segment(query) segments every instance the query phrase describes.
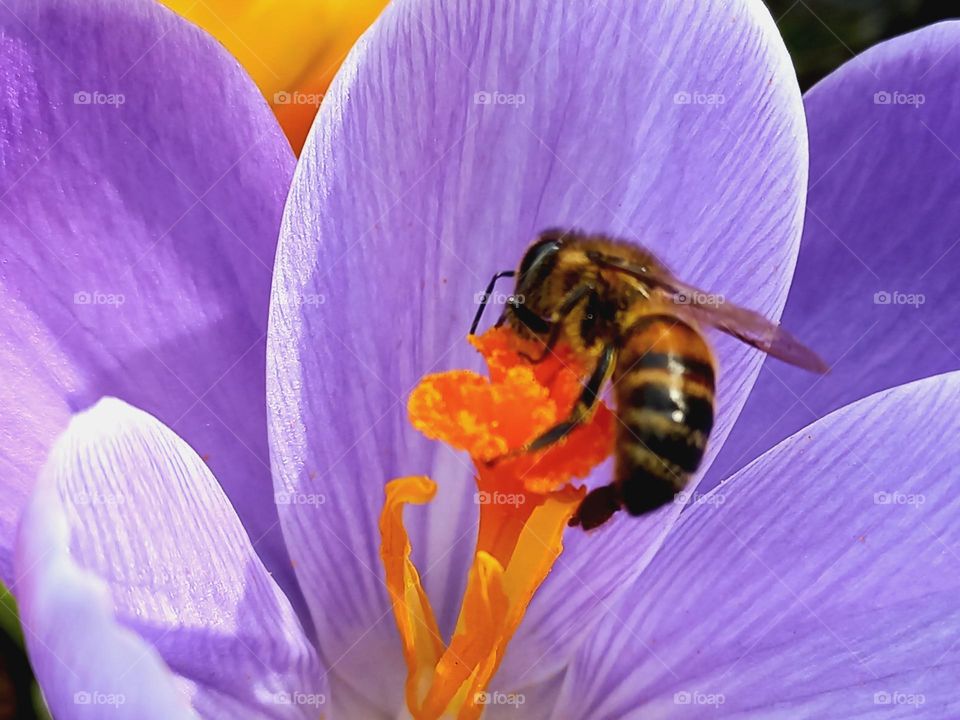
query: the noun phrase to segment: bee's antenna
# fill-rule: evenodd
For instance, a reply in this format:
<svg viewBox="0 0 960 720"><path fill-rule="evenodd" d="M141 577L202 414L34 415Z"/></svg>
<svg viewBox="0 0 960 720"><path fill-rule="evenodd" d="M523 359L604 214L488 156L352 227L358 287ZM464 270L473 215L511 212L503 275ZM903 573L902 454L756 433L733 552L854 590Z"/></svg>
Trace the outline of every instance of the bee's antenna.
<svg viewBox="0 0 960 720"><path fill-rule="evenodd" d="M469 335L474 335L482 316L486 306L499 279L506 277L514 277L517 271L511 270L497 272L491 279L485 291L480 299L480 304L470 329Z"/></svg>

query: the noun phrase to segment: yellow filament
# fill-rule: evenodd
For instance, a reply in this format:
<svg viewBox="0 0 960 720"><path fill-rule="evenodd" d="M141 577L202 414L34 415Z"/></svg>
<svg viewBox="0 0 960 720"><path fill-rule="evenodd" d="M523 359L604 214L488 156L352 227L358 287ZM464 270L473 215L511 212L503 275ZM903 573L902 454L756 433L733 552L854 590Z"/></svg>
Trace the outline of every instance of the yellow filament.
<svg viewBox="0 0 960 720"><path fill-rule="evenodd" d="M583 426L552 447L533 453L522 452L525 444L568 416L583 387L573 358L556 356L531 366L514 347L508 330L498 329L472 341L488 361L489 379L463 370L426 376L411 395L407 409L413 425L426 435L469 452L478 471L479 524L477 542L456 627L448 644L442 640L428 599L410 557L411 547L402 516L405 505L430 503L436 491L435 483L423 476L401 478L386 484L386 501L380 520L382 561L408 671L405 701L415 720L446 718L473 720L482 715L487 690L532 599L562 552L562 535L586 490L568 485L573 478L582 477L609 455L613 445L613 416L602 405ZM507 460L488 462L512 452Z"/></svg>
<svg viewBox="0 0 960 720"><path fill-rule="evenodd" d="M433 670L445 648L431 606L422 585L416 568L410 558L411 545L403 523L403 508L407 503L420 504L429 502L435 496L436 484L426 477L415 476L393 480L386 487L386 501L380 519L381 545L381 558L385 568L386 582L393 606L393 611L403 644L403 650L408 669L406 700L411 712L419 706L420 698L426 693Z"/></svg>
<svg viewBox="0 0 960 720"><path fill-rule="evenodd" d="M535 507L510 508L516 512L504 512L504 505L481 504L479 539L454 635L448 646L443 643L416 569L410 559L410 545L402 521L402 508L407 502L423 503L432 498L436 485L424 477L396 479L387 485L387 500L380 523L383 538L381 553L386 570L386 578L408 668L407 705L415 720L432 720L443 717L471 720L482 715L485 691L503 659L508 644L524 616L534 594L549 573L562 550L562 532L583 496L583 491L570 488L540 498ZM517 514L526 519L515 523Z"/></svg>

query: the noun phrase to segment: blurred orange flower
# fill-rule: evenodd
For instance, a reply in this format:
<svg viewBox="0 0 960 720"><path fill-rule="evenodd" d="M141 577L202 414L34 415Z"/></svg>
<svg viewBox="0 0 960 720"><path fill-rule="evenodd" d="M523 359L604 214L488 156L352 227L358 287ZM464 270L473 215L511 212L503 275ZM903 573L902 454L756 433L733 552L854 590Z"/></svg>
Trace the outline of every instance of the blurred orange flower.
<svg viewBox="0 0 960 720"><path fill-rule="evenodd" d="M373 22L388 0L160 0L164 4L206 30L223 44L247 70L271 105L295 152L299 155L323 94L346 55L358 37Z"/></svg>

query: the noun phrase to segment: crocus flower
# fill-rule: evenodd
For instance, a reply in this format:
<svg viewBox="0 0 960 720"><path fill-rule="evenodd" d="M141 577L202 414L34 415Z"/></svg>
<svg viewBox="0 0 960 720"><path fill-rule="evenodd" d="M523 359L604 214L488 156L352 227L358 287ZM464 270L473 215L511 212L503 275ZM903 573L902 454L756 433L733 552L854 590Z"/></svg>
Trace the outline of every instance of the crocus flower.
<svg viewBox="0 0 960 720"><path fill-rule="evenodd" d="M773 21L759 2L393 3L353 50L323 104L298 166L253 84L209 38L149 2L5 1L0 8L3 53L3 369L3 572L20 601L28 647L45 695L57 717L430 717L429 701L445 698L447 715L572 718L740 716L829 717L956 714L958 501L950 486L959 457L951 262L960 214L956 91L960 27L948 23L881 45L836 71L803 101ZM630 237L656 251L683 279L776 318L783 314L834 366L827 379L800 379L731 339L717 337L719 409L707 465L737 424L744 451L777 443L714 490L641 519L621 518L593 533L534 526L528 503L478 504L475 476L504 492L511 477L477 472L468 459L517 445L514 413L556 417L569 393L497 350L495 335L484 336L488 374L464 337L476 293L493 271L512 266L537 230L560 224ZM600 413L576 454L550 459L543 486L513 488L571 509L572 481L604 437ZM492 508L520 555L501 559L484 526ZM587 484L610 478L602 464Z"/></svg>
<svg viewBox="0 0 960 720"><path fill-rule="evenodd" d="M368 27L385 5L386 0L288 0L278 3L267 3L250 0L162 0L164 4L198 25L222 42L244 67L270 103L295 152L300 152L321 100L330 82L358 36Z"/></svg>

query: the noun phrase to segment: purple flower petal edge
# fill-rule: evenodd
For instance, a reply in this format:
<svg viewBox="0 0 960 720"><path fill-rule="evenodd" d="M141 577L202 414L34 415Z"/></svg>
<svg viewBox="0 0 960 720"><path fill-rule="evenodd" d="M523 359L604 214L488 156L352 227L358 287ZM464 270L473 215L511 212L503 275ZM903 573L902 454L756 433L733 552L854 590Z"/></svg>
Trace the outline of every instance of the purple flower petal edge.
<svg viewBox="0 0 960 720"><path fill-rule="evenodd" d="M960 404L960 371L885 390L838 410L777 445L685 513L649 567L577 655L558 703L563 718L702 717L709 713L794 718L955 717L960 710L955 681L960 663L960 612L956 600L960 584L960 502L953 480L960 460L960 445L949 440L960 434L960 418L950 410Z"/></svg>
<svg viewBox="0 0 960 720"><path fill-rule="evenodd" d="M328 695L318 658L291 605L255 553L237 515L205 464L182 440L153 417L116 399L104 399L90 410L76 416L54 446L26 510L18 538L15 591L31 660L45 697L56 716L75 718L114 716L128 718L229 717L311 718L321 711Z"/></svg>
<svg viewBox="0 0 960 720"><path fill-rule="evenodd" d="M0 575L10 582L15 524L53 439L65 428L70 416L105 395L116 395L150 411L185 437L207 459L239 513L267 564L289 591L297 591L273 505L266 436L264 375L267 308L276 237L295 159L268 106L248 76L217 42L157 3L146 0L5 0L0 7L0 154L0 253L4 261L0 284L0 361L5 378L0 387L0 465Z"/></svg>
<svg viewBox="0 0 960 720"><path fill-rule="evenodd" d="M877 45L847 63L809 91L804 99L810 133L811 179L805 228L795 277L782 322L819 352L833 366L828 376L818 378L768 359L738 423L704 484L709 488L783 438L838 407L882 389L960 367L960 302L956 270L960 252L960 123L960 21L941 23Z"/></svg>

